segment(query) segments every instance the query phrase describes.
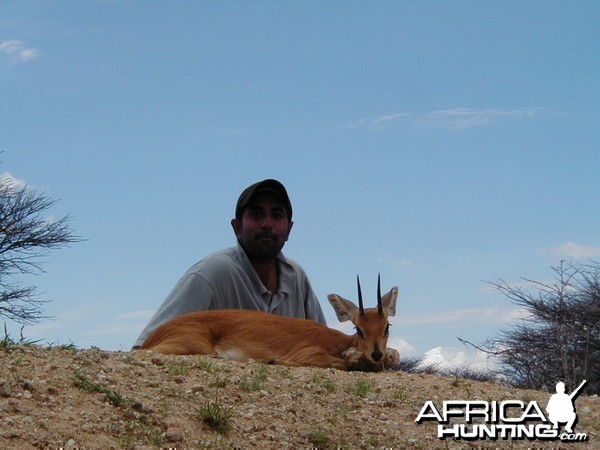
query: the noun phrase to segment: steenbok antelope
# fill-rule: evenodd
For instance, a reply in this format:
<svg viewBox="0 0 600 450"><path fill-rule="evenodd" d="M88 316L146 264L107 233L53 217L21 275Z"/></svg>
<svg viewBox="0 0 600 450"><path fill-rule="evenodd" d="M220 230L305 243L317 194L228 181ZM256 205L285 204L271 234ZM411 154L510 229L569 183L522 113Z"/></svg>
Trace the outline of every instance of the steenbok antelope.
<svg viewBox="0 0 600 450"><path fill-rule="evenodd" d="M164 354L178 354L182 355L201 354L237 360L253 359L259 362L292 366L306 366L329 367L347 370L379 371L386 367L396 366L399 362L399 353L395 350L386 348L389 332L388 316L395 316L398 288L394 287L382 298L379 279L377 290L377 307L364 309L359 281L357 276L359 306L335 294L329 294L328 298L341 322L351 320L356 328L356 334L350 336L311 320L291 318L253 310L214 310L190 313L173 319L159 327L146 340L140 348Z"/></svg>

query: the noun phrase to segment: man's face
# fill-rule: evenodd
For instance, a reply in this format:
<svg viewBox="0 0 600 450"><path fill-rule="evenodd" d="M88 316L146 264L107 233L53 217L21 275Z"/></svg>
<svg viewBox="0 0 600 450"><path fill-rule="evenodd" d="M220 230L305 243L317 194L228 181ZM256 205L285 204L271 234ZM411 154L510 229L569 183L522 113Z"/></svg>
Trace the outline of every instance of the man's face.
<svg viewBox="0 0 600 450"><path fill-rule="evenodd" d="M281 250L288 239L293 223L289 219L285 205L276 194L266 192L256 194L245 209L241 220L233 219L232 224L236 237L250 258L257 261L266 261L274 259Z"/></svg>

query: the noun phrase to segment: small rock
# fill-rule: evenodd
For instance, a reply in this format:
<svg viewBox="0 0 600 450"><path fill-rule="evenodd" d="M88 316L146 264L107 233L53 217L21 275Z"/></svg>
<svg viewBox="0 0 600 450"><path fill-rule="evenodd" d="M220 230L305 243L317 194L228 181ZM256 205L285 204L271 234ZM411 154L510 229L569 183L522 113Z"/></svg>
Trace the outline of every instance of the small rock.
<svg viewBox="0 0 600 450"><path fill-rule="evenodd" d="M162 360L158 357L155 357L151 358L151 361L154 365L159 366L164 366L165 364L163 360Z"/></svg>
<svg viewBox="0 0 600 450"><path fill-rule="evenodd" d="M180 442L184 440L184 434L182 430L178 428L171 428L173 429L168 429L166 433L165 434L165 441L170 442Z"/></svg>
<svg viewBox="0 0 600 450"><path fill-rule="evenodd" d="M10 387L6 384L4 382L0 381L0 397L9 397L12 395L12 391Z"/></svg>
<svg viewBox="0 0 600 450"><path fill-rule="evenodd" d="M132 404L132 408L137 411L140 412L144 410L144 407L142 403L138 401L137 401Z"/></svg>

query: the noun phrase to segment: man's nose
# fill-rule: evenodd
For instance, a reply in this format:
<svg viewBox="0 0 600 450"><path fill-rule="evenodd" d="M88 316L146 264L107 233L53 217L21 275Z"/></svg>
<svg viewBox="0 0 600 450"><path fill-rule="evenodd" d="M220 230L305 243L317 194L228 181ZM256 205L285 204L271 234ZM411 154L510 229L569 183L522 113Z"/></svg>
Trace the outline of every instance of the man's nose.
<svg viewBox="0 0 600 450"><path fill-rule="evenodd" d="M267 230L273 229L273 221L271 217L269 216L264 216L261 226L262 229L269 229Z"/></svg>

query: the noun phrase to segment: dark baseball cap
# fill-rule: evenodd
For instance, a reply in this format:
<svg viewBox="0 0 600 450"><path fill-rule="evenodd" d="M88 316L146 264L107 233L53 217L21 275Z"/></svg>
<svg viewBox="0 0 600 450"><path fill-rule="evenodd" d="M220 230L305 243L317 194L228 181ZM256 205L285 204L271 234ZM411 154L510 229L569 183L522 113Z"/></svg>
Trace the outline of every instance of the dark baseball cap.
<svg viewBox="0 0 600 450"><path fill-rule="evenodd" d="M236 219L241 220L244 210L249 204L253 196L262 192L270 192L275 194L281 198L287 211L288 218L291 222L292 216L292 206L286 190L282 183L274 179L267 179L253 184L245 189L241 194L237 202L235 214Z"/></svg>

